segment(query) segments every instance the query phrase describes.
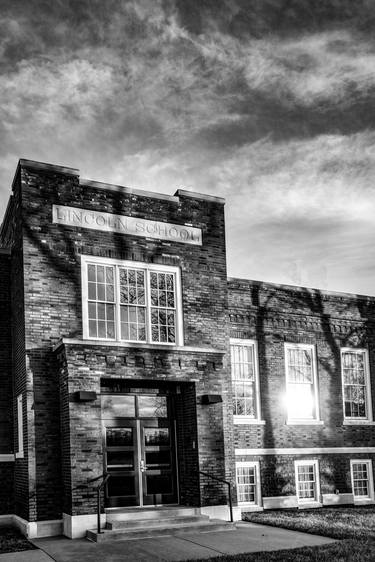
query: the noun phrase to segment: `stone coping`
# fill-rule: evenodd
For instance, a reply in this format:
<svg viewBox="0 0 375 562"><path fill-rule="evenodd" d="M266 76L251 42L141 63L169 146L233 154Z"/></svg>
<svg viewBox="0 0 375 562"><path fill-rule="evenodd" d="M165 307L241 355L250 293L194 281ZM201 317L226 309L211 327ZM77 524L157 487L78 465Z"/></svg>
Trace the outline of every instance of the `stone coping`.
<svg viewBox="0 0 375 562"><path fill-rule="evenodd" d="M118 348L131 349L137 351L158 351L178 353L186 353L209 354L224 355L225 351L214 348L206 347L180 346L165 346L157 344L143 343L124 342L101 340L73 339L74 338L63 338L53 346L53 351L57 350L61 347L66 345L79 346Z"/></svg>

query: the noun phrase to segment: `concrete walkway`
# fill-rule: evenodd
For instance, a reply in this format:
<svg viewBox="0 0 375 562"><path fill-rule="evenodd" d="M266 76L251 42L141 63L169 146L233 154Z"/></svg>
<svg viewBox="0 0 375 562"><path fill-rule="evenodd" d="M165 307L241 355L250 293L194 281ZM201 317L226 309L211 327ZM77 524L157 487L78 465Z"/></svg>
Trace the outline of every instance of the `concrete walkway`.
<svg viewBox="0 0 375 562"><path fill-rule="evenodd" d="M85 539L70 540L64 537L56 537L32 540L33 544L42 550L0 555L0 562L47 562L52 560L56 562L151 562L180 561L196 559L205 559L226 554L234 554L297 548L305 546L316 546L331 543L335 540L324 537L272 527L243 522L237 524L237 529L232 531L184 534L171 536L165 536L135 540L116 541L98 544L90 542Z"/></svg>

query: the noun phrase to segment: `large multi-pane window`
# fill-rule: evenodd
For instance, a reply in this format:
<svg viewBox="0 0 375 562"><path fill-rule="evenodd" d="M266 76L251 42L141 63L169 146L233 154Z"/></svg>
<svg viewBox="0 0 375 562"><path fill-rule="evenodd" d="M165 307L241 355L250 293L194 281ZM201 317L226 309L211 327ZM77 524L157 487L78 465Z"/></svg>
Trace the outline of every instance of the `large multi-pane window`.
<svg viewBox="0 0 375 562"><path fill-rule="evenodd" d="M296 489L296 493L299 503L305 503L315 502L319 501L319 482L318 461L315 460L311 461L295 461Z"/></svg>
<svg viewBox="0 0 375 562"><path fill-rule="evenodd" d="M256 342L252 340L239 340L235 339L231 341L231 366L233 393L233 407L234 421L241 421L241 419L256 420L260 420L260 407L259 384L257 357Z"/></svg>
<svg viewBox="0 0 375 562"><path fill-rule="evenodd" d="M110 339L126 341L177 344L181 344L181 335L179 327L180 308L179 303L179 273L177 268L162 267L155 265L150 266L134 262L116 262L106 259L82 257L83 308L85 323L85 336L89 338L102 339Z"/></svg>
<svg viewBox="0 0 375 562"><path fill-rule="evenodd" d="M286 392L288 421L313 421L319 419L316 367L315 351L314 346L302 344L285 344L286 384Z"/></svg>
<svg viewBox="0 0 375 562"><path fill-rule="evenodd" d="M260 483L259 466L259 462L236 462L236 474L237 496L239 504L256 505L260 506L261 500Z"/></svg>
<svg viewBox="0 0 375 562"><path fill-rule="evenodd" d="M342 381L343 385L343 395L344 417L347 420L362 421L360 420L371 421L372 417L370 392L369 373L367 351L363 349L358 349L342 348L341 353Z"/></svg>
<svg viewBox="0 0 375 562"><path fill-rule="evenodd" d="M351 477L354 500L358 502L368 500L372 500L374 496L372 466L371 460L351 460Z"/></svg>

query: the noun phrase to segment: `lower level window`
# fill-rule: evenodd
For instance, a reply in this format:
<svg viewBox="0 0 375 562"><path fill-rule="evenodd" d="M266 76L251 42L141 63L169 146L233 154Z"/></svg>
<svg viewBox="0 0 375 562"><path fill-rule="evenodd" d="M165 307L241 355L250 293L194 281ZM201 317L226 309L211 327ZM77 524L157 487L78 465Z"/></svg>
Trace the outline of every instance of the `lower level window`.
<svg viewBox="0 0 375 562"><path fill-rule="evenodd" d="M315 502L319 501L319 482L318 461L314 460L315 461L295 461L296 487L298 502L303 503Z"/></svg>
<svg viewBox="0 0 375 562"><path fill-rule="evenodd" d="M373 500L374 498L373 478L372 467L372 460L351 460L351 474L353 495L355 501L368 500Z"/></svg>
<svg viewBox="0 0 375 562"><path fill-rule="evenodd" d="M260 488L259 462L238 462L236 465L236 478L238 502L239 504L254 505L260 505L260 499L261 497Z"/></svg>

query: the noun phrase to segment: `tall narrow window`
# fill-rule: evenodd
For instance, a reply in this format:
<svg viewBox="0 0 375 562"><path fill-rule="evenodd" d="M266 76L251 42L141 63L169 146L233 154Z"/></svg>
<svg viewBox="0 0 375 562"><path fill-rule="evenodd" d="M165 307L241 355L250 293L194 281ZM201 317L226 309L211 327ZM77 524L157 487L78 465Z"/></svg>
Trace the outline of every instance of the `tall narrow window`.
<svg viewBox="0 0 375 562"><path fill-rule="evenodd" d="M343 348L341 352L342 379L343 387L343 396L344 416L345 420L357 422L364 421L372 421L372 414L370 388L369 371L368 357L367 350Z"/></svg>
<svg viewBox="0 0 375 562"><path fill-rule="evenodd" d="M115 323L114 312L115 308L114 301L115 297L114 290L114 268L109 266L90 264L87 267L88 291L88 312L89 336L94 338L111 339L115 337Z"/></svg>
<svg viewBox="0 0 375 562"><path fill-rule="evenodd" d="M24 454L23 443L23 401L22 394L17 396L17 439L18 441L16 453L16 458L23 458Z"/></svg>
<svg viewBox="0 0 375 562"><path fill-rule="evenodd" d="M314 460L312 461L295 461L296 489L298 501L300 503L318 502L320 493L319 482L318 461Z"/></svg>
<svg viewBox="0 0 375 562"><path fill-rule="evenodd" d="M84 337L132 342L144 342L176 345L182 345L182 322L179 268L134 262L127 262L86 256L82 256L82 274Z"/></svg>
<svg viewBox="0 0 375 562"><path fill-rule="evenodd" d="M298 344L285 344L286 382L286 390L288 421L304 422L315 421L319 419L317 384L315 350L312 345Z"/></svg>
<svg viewBox="0 0 375 562"><path fill-rule="evenodd" d="M233 393L233 409L234 421L240 423L243 421L260 420L260 398L259 387L258 364L256 342L252 340L247 340L233 339L231 342L231 366Z"/></svg>
<svg viewBox="0 0 375 562"><path fill-rule="evenodd" d="M355 502L374 500L374 490L373 481L372 464L371 460L350 460L351 470L352 487L354 499Z"/></svg>
<svg viewBox="0 0 375 562"><path fill-rule="evenodd" d="M261 506L260 474L259 469L259 462L245 462L236 462L236 475L237 493L238 503L241 505L248 505Z"/></svg>

